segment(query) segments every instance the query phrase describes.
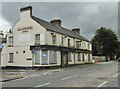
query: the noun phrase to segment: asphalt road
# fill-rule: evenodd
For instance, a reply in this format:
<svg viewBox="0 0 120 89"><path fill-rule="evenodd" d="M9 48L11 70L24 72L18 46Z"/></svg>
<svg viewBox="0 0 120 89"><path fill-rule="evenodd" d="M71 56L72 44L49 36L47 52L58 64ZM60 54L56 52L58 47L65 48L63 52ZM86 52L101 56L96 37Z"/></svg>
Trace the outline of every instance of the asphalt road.
<svg viewBox="0 0 120 89"><path fill-rule="evenodd" d="M84 67L82 68L78 66L72 68L65 69L61 71L55 72L47 72L43 74L36 74L29 76L26 77L21 79L11 81L3 83L2 84L3 89L7 89L7 87L14 87L17 89L16 87L27 87L24 89L35 89L39 87L79 87L83 88L85 87L89 89L91 88L94 89L101 89L101 87L105 87L105 89L108 87L110 89L119 89L118 86L119 86L118 81L119 77L118 68L118 63L116 62L107 62L105 63L101 63L93 65L88 65L90 66ZM10 88L12 89L14 88ZM114 87L116 88L113 88Z"/></svg>

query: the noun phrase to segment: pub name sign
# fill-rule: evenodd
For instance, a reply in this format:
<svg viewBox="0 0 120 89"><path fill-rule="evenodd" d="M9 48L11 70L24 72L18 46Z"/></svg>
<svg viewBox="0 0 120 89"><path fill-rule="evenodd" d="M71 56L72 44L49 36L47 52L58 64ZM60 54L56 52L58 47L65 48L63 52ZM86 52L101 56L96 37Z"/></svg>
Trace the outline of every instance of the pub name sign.
<svg viewBox="0 0 120 89"><path fill-rule="evenodd" d="M17 31L22 31L22 33L27 32L34 27L32 26L28 26L30 27L26 27L18 28Z"/></svg>

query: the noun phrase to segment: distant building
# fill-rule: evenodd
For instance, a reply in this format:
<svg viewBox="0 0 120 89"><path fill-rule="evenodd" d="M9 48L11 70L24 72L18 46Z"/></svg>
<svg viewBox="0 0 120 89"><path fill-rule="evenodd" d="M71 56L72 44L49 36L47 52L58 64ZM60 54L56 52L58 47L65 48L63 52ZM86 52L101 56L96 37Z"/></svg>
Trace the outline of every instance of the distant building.
<svg viewBox="0 0 120 89"><path fill-rule="evenodd" d="M77 28L70 30L65 28L61 26L61 23L62 21L58 19L48 22L34 16L32 16L32 7L30 6L26 7L24 7L20 9L20 18L18 21L7 34L7 39L5 55L4 54L6 61L6 66L28 67L32 67L51 66L65 66L73 64L79 64L88 62L92 62L92 49L90 41L80 35L80 30L81 29Z"/></svg>
<svg viewBox="0 0 120 89"><path fill-rule="evenodd" d="M0 31L0 66L4 67L5 65L6 67L6 61L5 63L6 59L3 58L7 55L4 56L5 50L3 47L4 47L6 40L4 37L3 31Z"/></svg>

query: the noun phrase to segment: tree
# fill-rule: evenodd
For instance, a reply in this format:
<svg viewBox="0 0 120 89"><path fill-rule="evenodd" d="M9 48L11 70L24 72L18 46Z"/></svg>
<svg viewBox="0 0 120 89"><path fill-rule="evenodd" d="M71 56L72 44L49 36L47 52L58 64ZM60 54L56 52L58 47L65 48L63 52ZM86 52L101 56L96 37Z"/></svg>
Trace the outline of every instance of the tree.
<svg viewBox="0 0 120 89"><path fill-rule="evenodd" d="M118 40L117 36L110 28L108 29L104 27L102 27L96 31L95 35L92 39L93 51L93 55L96 56L108 56L112 59L116 54L117 56L118 50L120 47L120 42Z"/></svg>

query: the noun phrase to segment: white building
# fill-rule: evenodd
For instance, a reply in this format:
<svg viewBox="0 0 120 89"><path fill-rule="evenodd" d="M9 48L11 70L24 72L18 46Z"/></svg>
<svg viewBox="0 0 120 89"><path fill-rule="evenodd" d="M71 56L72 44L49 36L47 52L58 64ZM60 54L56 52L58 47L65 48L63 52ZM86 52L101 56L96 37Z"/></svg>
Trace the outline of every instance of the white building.
<svg viewBox="0 0 120 89"><path fill-rule="evenodd" d="M34 16L32 16L32 7L30 6L26 7L24 7L20 9L20 18L10 31L7 34L7 41L4 54L6 62L6 66L26 67L45 66L64 66L72 64L79 64L88 62L92 62L92 52L91 45L90 41L89 41L80 35L80 29L78 28L70 30L65 28L61 26L61 23L62 21L58 19L57 20L53 20L49 22L43 20Z"/></svg>

